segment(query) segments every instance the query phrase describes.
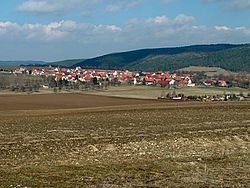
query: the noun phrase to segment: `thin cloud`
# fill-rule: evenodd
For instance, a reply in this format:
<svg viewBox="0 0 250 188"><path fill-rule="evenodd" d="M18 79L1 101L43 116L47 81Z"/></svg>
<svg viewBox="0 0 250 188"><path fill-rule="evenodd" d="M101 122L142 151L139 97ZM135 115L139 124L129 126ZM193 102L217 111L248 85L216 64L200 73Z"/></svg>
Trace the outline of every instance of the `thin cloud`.
<svg viewBox="0 0 250 188"><path fill-rule="evenodd" d="M203 0L203 2L208 3L218 3L224 8L228 10L243 10L250 9L250 0Z"/></svg>
<svg viewBox="0 0 250 188"><path fill-rule="evenodd" d="M117 12L119 11L128 9L133 8L143 3L143 0L129 0L125 1L113 0L90 0L92 1L86 0L59 0L61 1L55 0L25 0L24 2L17 6L17 10L23 12L27 12L37 14L55 14L68 12L73 11L75 11L75 9L79 9L83 16L88 16L90 15L92 11L94 11L97 6L98 5L103 3L105 6L104 12Z"/></svg>
<svg viewBox="0 0 250 188"><path fill-rule="evenodd" d="M232 29L226 26L215 26L214 28L219 31L230 31Z"/></svg>
<svg viewBox="0 0 250 188"><path fill-rule="evenodd" d="M167 4L168 4L179 1L180 0L161 0L162 3Z"/></svg>
<svg viewBox="0 0 250 188"><path fill-rule="evenodd" d="M141 48L167 46L174 46L207 43L243 43L250 42L250 28L242 26L235 27L230 27L226 25L215 25L213 26L199 25L194 17L188 15L180 14L173 18L168 17L164 15L149 18L141 20L135 19L121 25L94 24L90 23L79 22L68 20L56 22L52 22L47 24L20 24L13 22L0 22L0 38L1 42L0 46L1 50L0 54L3 58L8 52L5 47L12 43L16 44L11 46L11 50L19 52L23 57L26 53L26 58L43 59L43 54L37 53L36 57L28 51L38 50L39 46L43 46L44 54L46 51L46 57L53 57L55 49L62 53L55 56L61 59L68 58L70 54L76 57L88 57L111 52L135 49L136 48ZM17 48L21 45L27 46L24 48ZM53 49L49 48L53 45Z"/></svg>
<svg viewBox="0 0 250 188"><path fill-rule="evenodd" d="M50 14L65 13L71 11L75 11L75 9L81 9L83 13L84 12L89 11L95 7L101 0L90 0L92 1L84 0L59 0L61 1L55 0L27 0L17 6L17 10L22 12L26 12L38 14Z"/></svg>
<svg viewBox="0 0 250 188"><path fill-rule="evenodd" d="M143 3L143 1L141 0L131 0L123 1L113 0L109 0L106 8L106 12L115 12L131 8L133 8Z"/></svg>

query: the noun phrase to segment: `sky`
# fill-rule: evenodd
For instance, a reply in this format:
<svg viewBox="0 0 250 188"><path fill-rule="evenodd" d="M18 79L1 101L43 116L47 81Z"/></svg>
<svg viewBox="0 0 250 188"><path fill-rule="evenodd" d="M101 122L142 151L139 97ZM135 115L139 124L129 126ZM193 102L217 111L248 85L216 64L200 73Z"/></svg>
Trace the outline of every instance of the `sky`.
<svg viewBox="0 0 250 188"><path fill-rule="evenodd" d="M164 47L173 47L200 44L233 43L233 44L246 43L250 43L250 0L0 0L0 60L35 60L52 61L68 59L84 58L88 58L115 52L128 51L136 49Z"/></svg>

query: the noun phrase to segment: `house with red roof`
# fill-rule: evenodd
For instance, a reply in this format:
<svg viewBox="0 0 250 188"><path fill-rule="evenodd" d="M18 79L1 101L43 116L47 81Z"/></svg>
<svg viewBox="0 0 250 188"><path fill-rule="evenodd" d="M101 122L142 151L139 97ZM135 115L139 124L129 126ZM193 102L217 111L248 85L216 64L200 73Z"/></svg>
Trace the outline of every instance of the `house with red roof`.
<svg viewBox="0 0 250 188"><path fill-rule="evenodd" d="M206 86L210 86L214 84L215 83L214 80L207 80L203 81L203 84Z"/></svg>

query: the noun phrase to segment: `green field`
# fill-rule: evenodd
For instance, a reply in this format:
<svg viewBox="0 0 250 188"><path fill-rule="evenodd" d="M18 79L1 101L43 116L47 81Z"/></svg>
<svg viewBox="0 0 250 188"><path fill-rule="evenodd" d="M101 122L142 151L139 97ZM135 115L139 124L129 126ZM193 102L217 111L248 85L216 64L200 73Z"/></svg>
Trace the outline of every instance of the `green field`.
<svg viewBox="0 0 250 188"><path fill-rule="evenodd" d="M246 96L250 91L250 90L246 89L238 88L234 88L212 87L192 87L194 88L187 87L175 89L167 89L159 87L149 86L120 86L118 87L109 87L108 90L94 91L89 91L88 93L90 94L108 96L109 96L132 98L154 99L159 98L162 94L173 93L174 90L177 94L183 94L187 96L194 95L200 96L207 95L211 95L232 94L238 94L242 93Z"/></svg>

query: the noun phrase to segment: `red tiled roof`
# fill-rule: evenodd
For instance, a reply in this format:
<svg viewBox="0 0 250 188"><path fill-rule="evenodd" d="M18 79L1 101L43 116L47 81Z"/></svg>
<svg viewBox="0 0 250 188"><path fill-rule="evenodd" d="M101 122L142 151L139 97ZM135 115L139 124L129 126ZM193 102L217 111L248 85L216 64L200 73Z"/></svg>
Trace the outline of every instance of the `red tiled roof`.
<svg viewBox="0 0 250 188"><path fill-rule="evenodd" d="M215 82L212 80L205 80L204 83L209 84L211 84Z"/></svg>
<svg viewBox="0 0 250 188"><path fill-rule="evenodd" d="M177 76L174 78L176 81L181 81L183 79L181 77Z"/></svg>
<svg viewBox="0 0 250 188"><path fill-rule="evenodd" d="M164 85L168 85L170 81L164 80L159 80L161 81L157 82L157 84Z"/></svg>
<svg viewBox="0 0 250 188"><path fill-rule="evenodd" d="M89 81L93 78L89 76L85 76L84 79L85 81Z"/></svg>
<svg viewBox="0 0 250 188"><path fill-rule="evenodd" d="M155 80L152 78L145 78L145 81L148 82L153 82Z"/></svg>
<svg viewBox="0 0 250 188"><path fill-rule="evenodd" d="M174 79L171 78L169 78L164 81L170 82Z"/></svg>
<svg viewBox="0 0 250 188"><path fill-rule="evenodd" d="M105 73L101 73L99 74L101 77L105 77L107 75Z"/></svg>

